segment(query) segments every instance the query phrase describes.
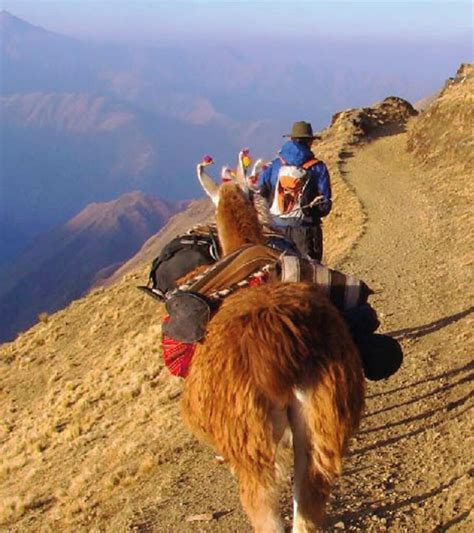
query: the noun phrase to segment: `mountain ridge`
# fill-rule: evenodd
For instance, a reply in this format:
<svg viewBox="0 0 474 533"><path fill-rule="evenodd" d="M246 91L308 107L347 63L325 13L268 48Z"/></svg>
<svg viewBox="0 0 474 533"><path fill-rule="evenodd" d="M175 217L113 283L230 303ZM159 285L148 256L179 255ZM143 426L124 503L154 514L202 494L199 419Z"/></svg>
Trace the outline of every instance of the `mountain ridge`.
<svg viewBox="0 0 474 533"><path fill-rule="evenodd" d="M210 44L162 43L147 47L92 43L53 33L4 13L0 36L2 57L1 118L9 119L7 128L2 121L2 196L6 194L5 211L0 218L0 265L9 262L41 233L66 220L91 201L104 201L136 188L172 199L194 197L200 192L190 170L205 152L219 154L222 164L232 164L239 149L250 144L256 154L269 158L295 117L304 117L318 129L328 122L335 109L366 105L383 97L388 92L415 93L437 84L441 66L428 68L409 54L402 62L391 61L389 73L374 50L359 43L349 47L341 43L323 47L324 54L316 54L307 47L300 48L296 62L292 49L274 43L258 49L246 42L240 47L221 47ZM436 66L451 61L452 52L440 50ZM5 30L7 24L32 30Z"/></svg>
<svg viewBox="0 0 474 533"><path fill-rule="evenodd" d="M16 31L39 33L62 36L53 32L47 30L40 26L33 25L25 20L14 15L7 10L3 8L0 12L0 29L7 31Z"/></svg>
<svg viewBox="0 0 474 533"><path fill-rule="evenodd" d="M109 275L140 248L143 242L160 228L177 211L182 209L186 202L168 202L135 191L108 202L89 205L62 226L47 234L28 250L9 268L4 270L0 284L0 309L2 316L0 340L10 339L14 334L35 322L41 312L53 312L84 294L98 279Z"/></svg>

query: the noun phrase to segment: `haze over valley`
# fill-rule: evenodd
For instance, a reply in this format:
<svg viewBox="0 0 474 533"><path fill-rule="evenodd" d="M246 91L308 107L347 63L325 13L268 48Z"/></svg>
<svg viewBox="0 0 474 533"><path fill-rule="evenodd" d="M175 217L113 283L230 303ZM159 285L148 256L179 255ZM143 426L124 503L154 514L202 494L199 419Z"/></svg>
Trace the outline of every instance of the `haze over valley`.
<svg viewBox="0 0 474 533"><path fill-rule="evenodd" d="M51 32L3 11L0 15L0 34L2 46L1 120L2 146L1 162L0 265L9 262L40 234L67 220L90 202L111 200L126 192L138 189L168 199L188 199L200 195L194 176L194 166L204 153L212 153L220 164L233 164L237 150L248 145L255 154L271 157L293 121L305 117L317 130L327 125L332 114L346 108L370 104L392 94L414 101L433 92L460 63L459 45L445 43L437 48L430 42L413 44L400 42L345 41L343 37L321 38L289 44L278 39L211 42L204 38L149 45L88 42ZM437 62L425 61L434 54Z"/></svg>
<svg viewBox="0 0 474 533"><path fill-rule="evenodd" d="M250 20L238 31L215 26L205 29L204 21L197 16L187 36L171 38L166 30L147 40L132 39L133 21L122 29L122 39L88 38L82 35L69 36L61 31L61 23L51 15L54 32L4 10L0 13L1 71L0 118L0 309L5 318L0 336L4 340L34 322L41 311L53 312L89 289L99 271L108 275L118 268L187 201L202 195L195 176L195 165L205 153L215 156L217 164L233 164L238 150L249 145L254 156L272 158L294 120L310 120L317 131L329 125L332 115L345 109L369 105L392 94L414 102L435 93L470 51L465 36L437 41L428 36L404 39L378 35L375 23L365 38L351 38L347 33L301 32L249 33ZM94 219L101 211L89 205L120 205L120 218L128 222L105 227ZM144 219L151 221L144 230L143 220L136 216L137 203L134 194L139 194ZM88 214L85 228L74 222ZM69 271L82 271L81 276L65 277ZM129 232L128 246L122 246Z"/></svg>

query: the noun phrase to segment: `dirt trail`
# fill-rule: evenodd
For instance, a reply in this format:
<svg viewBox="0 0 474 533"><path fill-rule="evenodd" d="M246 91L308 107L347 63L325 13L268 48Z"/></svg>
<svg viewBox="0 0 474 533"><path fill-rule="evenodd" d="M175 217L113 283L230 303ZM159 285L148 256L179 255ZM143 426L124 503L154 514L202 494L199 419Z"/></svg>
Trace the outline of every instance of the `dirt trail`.
<svg viewBox="0 0 474 533"><path fill-rule="evenodd" d="M366 211L367 223L365 232L348 257L337 266L364 279L379 292L371 298L382 320L381 331L390 332L402 342L406 358L402 369L387 382L369 383L366 414L345 466L345 471L331 498L327 530L415 532L450 531L474 531L474 524L469 516L472 487L470 467L471 449L468 440L472 432L469 415L473 344L469 340L469 279L460 270L458 259L452 252L452 221L431 182L431 177L420 170L405 150L406 136L402 134L379 139L348 154L343 170L346 179L354 188ZM118 524L128 530L187 531L250 532L248 523L240 508L236 484L226 469L213 462L211 453L189 439L170 470L162 505L145 509L143 515ZM185 517L215 512L218 519L185 523ZM291 506L285 501L285 521L290 524Z"/></svg>
<svg viewBox="0 0 474 533"><path fill-rule="evenodd" d="M369 383L366 415L332 505L329 529L339 526L351 530L378 531L474 531L474 524L469 514L473 486L470 478L472 421L469 409L472 405L472 343L469 325L472 321L468 277L461 271L460 258L454 253L457 234L451 231L453 222L442 198L432 186L431 177L419 169L405 150L406 136L401 134L379 139L349 156L344 167L345 177L355 189L368 214L366 232L350 255L339 267L345 271L357 274L380 292L371 299L382 320L382 330L396 336L404 345L405 359L402 369L387 382Z"/></svg>
<svg viewBox="0 0 474 533"><path fill-rule="evenodd" d="M474 524L469 514L473 489L470 470L472 425L470 417L473 343L470 339L469 292L473 283L465 273L466 261L453 252L453 241L462 237L462 230L454 218L456 202L448 210L428 173L421 171L405 149L406 134L379 139L347 155L343 170L345 179L353 186L366 211L367 221L365 232L348 257L337 266L343 271L356 274L378 291L371 299L382 320L381 331L390 332L400 340L404 347L405 359L402 369L387 382L369 383L366 414L345 466L345 471L331 498L326 531L391 531L395 532L474 531ZM216 465L210 452L190 440L180 451L165 491L167 495L162 506L149 508L142 519L128 520L126 525L156 531L200 531L239 532L251 531L239 505L236 484L225 467ZM185 517L216 512L218 519L185 523ZM285 501L285 521L290 524L291 506Z"/></svg>

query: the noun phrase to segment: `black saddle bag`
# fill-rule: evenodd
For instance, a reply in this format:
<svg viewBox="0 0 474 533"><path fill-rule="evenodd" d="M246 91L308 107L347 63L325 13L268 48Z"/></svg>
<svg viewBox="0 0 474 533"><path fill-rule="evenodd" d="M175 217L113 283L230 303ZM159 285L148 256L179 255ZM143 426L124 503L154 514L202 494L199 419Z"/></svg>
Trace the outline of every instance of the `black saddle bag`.
<svg viewBox="0 0 474 533"><path fill-rule="evenodd" d="M386 379L398 371L403 361L403 353L400 345L397 340L389 336L381 334L373 334L360 337L355 341L359 351L362 360L365 376L368 380L377 381L382 379Z"/></svg>
<svg viewBox="0 0 474 533"><path fill-rule="evenodd" d="M213 306L211 302L201 294L185 291L178 291L169 297L165 302L166 309L169 316L169 320L163 324L162 329L163 334L177 341L188 343L195 343L199 341L204 337L208 323L210 319Z"/></svg>
<svg viewBox="0 0 474 533"><path fill-rule="evenodd" d="M397 372L403 361L403 353L400 345L398 341L386 335L373 333L380 326L375 310L368 304L364 304L345 311L343 314L358 350L362 361L365 377L369 380L375 381L387 378Z"/></svg>
<svg viewBox="0 0 474 533"><path fill-rule="evenodd" d="M176 287L177 280L189 273L199 266L204 265L210 265L216 262L219 253L216 239L211 234L207 235L189 234L177 237L171 241L165 246L157 257L153 260L149 276L152 287L164 294L168 291Z"/></svg>

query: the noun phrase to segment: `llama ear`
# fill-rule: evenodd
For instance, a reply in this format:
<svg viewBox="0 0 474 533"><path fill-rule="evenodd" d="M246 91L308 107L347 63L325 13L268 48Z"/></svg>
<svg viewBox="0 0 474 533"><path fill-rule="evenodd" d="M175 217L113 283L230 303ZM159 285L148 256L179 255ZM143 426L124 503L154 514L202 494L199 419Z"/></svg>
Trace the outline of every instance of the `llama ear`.
<svg viewBox="0 0 474 533"><path fill-rule="evenodd" d="M248 153L248 149L244 149L239 152L238 157L238 162L236 172L236 181L243 191L247 193L249 189L246 178L246 172L244 162L244 158Z"/></svg>
<svg viewBox="0 0 474 533"><path fill-rule="evenodd" d="M223 166L221 172L221 180L224 182L234 181L234 176L231 169L229 167L225 166Z"/></svg>
<svg viewBox="0 0 474 533"><path fill-rule="evenodd" d="M204 168L208 164L199 163L197 166L197 172L198 178L206 194L210 197L216 207L218 205L219 193L219 187L208 174L204 172Z"/></svg>
<svg viewBox="0 0 474 533"><path fill-rule="evenodd" d="M261 172L264 165L264 163L262 159L258 159L255 163L253 167L251 172L251 176L255 177L256 176Z"/></svg>

